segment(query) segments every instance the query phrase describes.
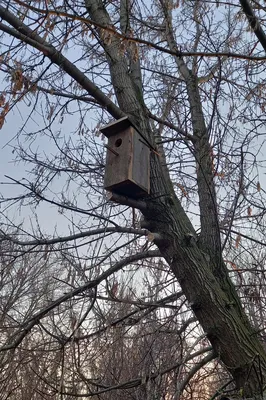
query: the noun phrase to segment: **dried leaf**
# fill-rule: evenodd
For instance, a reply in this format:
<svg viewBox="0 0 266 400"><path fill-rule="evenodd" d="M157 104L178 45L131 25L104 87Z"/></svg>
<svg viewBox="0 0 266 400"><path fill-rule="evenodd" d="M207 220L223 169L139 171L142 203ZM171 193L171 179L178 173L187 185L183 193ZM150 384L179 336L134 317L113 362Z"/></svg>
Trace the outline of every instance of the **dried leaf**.
<svg viewBox="0 0 266 400"><path fill-rule="evenodd" d="M0 96L0 108L1 106L2 108L5 103L5 96L3 92Z"/></svg>
<svg viewBox="0 0 266 400"><path fill-rule="evenodd" d="M251 216L252 214L252 208L249 206L247 210L248 216Z"/></svg>
<svg viewBox="0 0 266 400"><path fill-rule="evenodd" d="M139 58L139 53L138 48L135 44L133 52L133 62L137 62Z"/></svg>
<svg viewBox="0 0 266 400"><path fill-rule="evenodd" d="M107 46L111 44L113 35L114 35L114 33L110 31L105 29L101 29L100 32L102 39L105 45L107 45Z"/></svg>
<svg viewBox="0 0 266 400"><path fill-rule="evenodd" d="M5 119L1 114L0 117L0 128L1 130L4 124Z"/></svg>
<svg viewBox="0 0 266 400"><path fill-rule="evenodd" d="M188 197L188 193L184 187L183 185L177 183L177 185L182 192L183 196Z"/></svg>
<svg viewBox="0 0 266 400"><path fill-rule="evenodd" d="M6 102L3 108L3 111L5 115L8 113L9 109L9 102Z"/></svg>
<svg viewBox="0 0 266 400"><path fill-rule="evenodd" d="M29 90L30 90L31 93L36 93L37 91L37 84L35 83L31 85Z"/></svg>
<svg viewBox="0 0 266 400"><path fill-rule="evenodd" d="M126 41L123 39L120 44L119 53L120 55L124 55L126 51Z"/></svg>
<svg viewBox="0 0 266 400"><path fill-rule="evenodd" d="M222 171L220 172L215 173L215 176L219 177L222 181L225 177L225 173Z"/></svg>
<svg viewBox="0 0 266 400"><path fill-rule="evenodd" d="M76 329L77 323L78 321L76 315L73 313L70 317L70 321L71 329L74 330Z"/></svg>
<svg viewBox="0 0 266 400"><path fill-rule="evenodd" d="M112 297L116 297L118 290L118 283L116 280L113 284L113 285L110 291Z"/></svg>
<svg viewBox="0 0 266 400"><path fill-rule="evenodd" d="M52 117L55 109L54 105L51 105L50 108L49 112L47 116L47 119L50 120L51 120Z"/></svg>
<svg viewBox="0 0 266 400"><path fill-rule="evenodd" d="M236 264L233 262L229 260L223 260L226 262L230 264L235 271L239 272L240 270L241 269L237 268Z"/></svg>
<svg viewBox="0 0 266 400"><path fill-rule="evenodd" d="M231 262L231 265L234 270L239 271L239 269L237 267L235 263Z"/></svg>
<svg viewBox="0 0 266 400"><path fill-rule="evenodd" d="M257 182L257 191L260 192L261 188L260 182Z"/></svg>
<svg viewBox="0 0 266 400"><path fill-rule="evenodd" d="M6 114L4 110L3 109L0 115L0 130L3 126L5 121L5 116Z"/></svg>
<svg viewBox="0 0 266 400"><path fill-rule="evenodd" d="M17 69L13 71L11 77L12 85L13 83L12 90L13 96L15 96L18 91L22 90L24 82L24 79L23 74L21 69Z"/></svg>
<svg viewBox="0 0 266 400"><path fill-rule="evenodd" d="M235 247L238 248L241 240L241 238L240 234L238 234L236 240L236 242Z"/></svg>

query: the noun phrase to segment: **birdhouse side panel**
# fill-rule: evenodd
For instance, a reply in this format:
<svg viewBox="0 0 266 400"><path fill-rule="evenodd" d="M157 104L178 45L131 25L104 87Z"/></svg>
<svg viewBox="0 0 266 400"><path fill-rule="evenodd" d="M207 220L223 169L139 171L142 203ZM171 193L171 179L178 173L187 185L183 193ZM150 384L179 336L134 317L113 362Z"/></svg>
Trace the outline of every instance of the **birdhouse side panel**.
<svg viewBox="0 0 266 400"><path fill-rule="evenodd" d="M124 131L113 135L109 138L106 159L105 175L104 184L105 189L110 190L114 187L119 188L119 185L127 181L131 178L132 174L132 168L133 146L133 141L131 128L129 128Z"/></svg>
<svg viewBox="0 0 266 400"><path fill-rule="evenodd" d="M133 159L132 180L149 195L150 189L150 149L148 145L142 137L135 131L134 136L134 146L133 144L134 152Z"/></svg>

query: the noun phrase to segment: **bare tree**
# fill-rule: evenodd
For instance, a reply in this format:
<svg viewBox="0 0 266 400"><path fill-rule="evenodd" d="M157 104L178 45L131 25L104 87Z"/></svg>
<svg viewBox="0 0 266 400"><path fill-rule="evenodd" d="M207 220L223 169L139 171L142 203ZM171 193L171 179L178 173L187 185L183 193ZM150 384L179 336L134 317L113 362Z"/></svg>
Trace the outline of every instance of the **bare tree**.
<svg viewBox="0 0 266 400"><path fill-rule="evenodd" d="M194 382L217 389L212 376L222 377L220 384L227 388L221 367L231 376L240 397L262 398L265 386L266 356L263 341L263 321L265 204L262 176L265 163L263 156L265 100L263 6L256 2L189 1L158 0L150 2L124 0L111 2L102 0L25 2L21 0L3 0L0 6L1 52L1 71L6 77L1 97L0 125L5 129L5 122L18 109L24 116L16 139L9 143L17 160L31 166L31 172L7 175L7 183L16 185L18 191L10 195L3 191L2 204L37 214L35 222L21 224L7 213L3 213L2 241L15 248L10 252L21 259L37 250L44 261L49 256L62 266L49 303L33 309L29 316L22 306L23 321L16 325L3 344L2 351L21 351L25 342L43 335L57 344L57 351L52 354L53 361L45 371L35 373L44 383L43 396L117 398L117 390L123 390L120 397L147 398L172 398L187 397ZM137 200L114 193L106 198L103 188L105 146L98 133L101 125L126 116L135 125L150 148L150 195ZM67 221L69 235L55 228L45 232L42 212L49 216L52 207L59 211L58 221ZM156 275L155 284L141 289L141 282L152 279L150 268L161 272ZM161 341L173 349L174 357L166 357ZM165 340L164 319L173 335ZM143 359L134 350L149 347ZM100 355L102 350L108 362L106 366ZM126 348L129 356L127 364L123 353ZM183 336L175 343L175 332ZM47 287L55 285L53 278ZM173 303L171 311L166 306ZM194 322L194 315L201 327Z"/></svg>

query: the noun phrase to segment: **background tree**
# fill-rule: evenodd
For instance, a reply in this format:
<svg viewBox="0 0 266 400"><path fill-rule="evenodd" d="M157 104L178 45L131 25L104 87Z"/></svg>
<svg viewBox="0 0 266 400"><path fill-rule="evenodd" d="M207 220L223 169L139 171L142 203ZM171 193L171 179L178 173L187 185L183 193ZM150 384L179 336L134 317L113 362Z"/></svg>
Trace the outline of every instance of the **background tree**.
<svg viewBox="0 0 266 400"><path fill-rule="evenodd" d="M16 136L8 139L16 161L26 165L25 171L17 171L7 176L8 190L3 188L2 243L10 248L10 257L15 257L20 274L27 259L33 263L36 252L51 266L48 283L40 291L51 291L51 297L44 302L36 302L27 314L27 307L20 303L21 319L16 319L12 327L12 335L3 336L3 361L13 351L18 354L26 347L32 357L28 363L36 378L30 397L44 396L117 398L117 389L123 390L121 397L146 398L176 398L193 392L195 385L217 389L219 379L225 384L223 367L232 378L240 396L262 398L265 384L266 356L263 343L264 295L264 191L260 176L264 174L264 64L263 7L259 3L188 0L181 2L162 0L152 2L87 0L83 2L61 1L24 2L20 0L2 1L0 8L1 50L1 70L5 77L1 99L1 125L5 130L5 120L20 112L22 121ZM148 198L136 200L113 194L111 203L103 191L104 145L98 133L100 125L127 115L151 144L151 193ZM41 346L40 371L32 366L37 354L33 349L44 336L49 347ZM15 394L25 386L21 368L9 390ZM172 355L166 354L167 347L174 349ZM53 265L58 265L57 274L53 275ZM141 360L141 348L148 349ZM26 278L34 280L31 270ZM125 363L125 351L130 357ZM22 215L13 214L18 208Z"/></svg>

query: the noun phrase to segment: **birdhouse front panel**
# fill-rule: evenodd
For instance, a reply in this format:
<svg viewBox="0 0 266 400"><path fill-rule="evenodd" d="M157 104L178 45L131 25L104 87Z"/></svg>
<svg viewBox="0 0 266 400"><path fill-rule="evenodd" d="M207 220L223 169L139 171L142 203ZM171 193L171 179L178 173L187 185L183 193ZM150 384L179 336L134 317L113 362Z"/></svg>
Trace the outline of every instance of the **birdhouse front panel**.
<svg viewBox="0 0 266 400"><path fill-rule="evenodd" d="M102 132L108 139L105 174L104 185L105 189L114 192L137 198L149 194L150 186L150 151L149 146L135 128L131 124L126 117L101 129Z"/></svg>
<svg viewBox="0 0 266 400"><path fill-rule="evenodd" d="M105 177L104 182L104 186L106 190L111 190L115 188L119 189L119 185L126 184L127 180L130 178L132 166L133 142L133 138L129 127L126 131L114 134L109 138L108 143L106 159Z"/></svg>

